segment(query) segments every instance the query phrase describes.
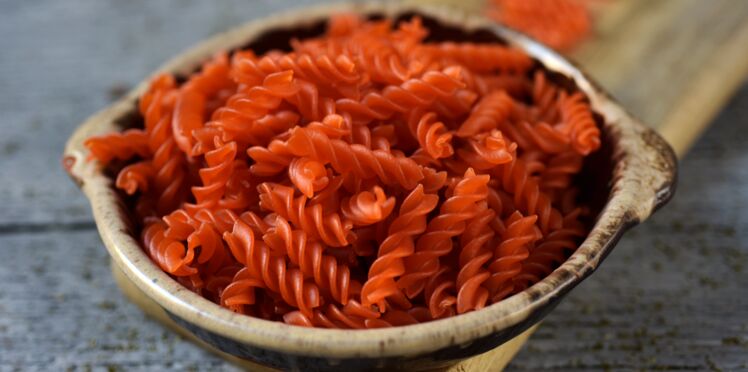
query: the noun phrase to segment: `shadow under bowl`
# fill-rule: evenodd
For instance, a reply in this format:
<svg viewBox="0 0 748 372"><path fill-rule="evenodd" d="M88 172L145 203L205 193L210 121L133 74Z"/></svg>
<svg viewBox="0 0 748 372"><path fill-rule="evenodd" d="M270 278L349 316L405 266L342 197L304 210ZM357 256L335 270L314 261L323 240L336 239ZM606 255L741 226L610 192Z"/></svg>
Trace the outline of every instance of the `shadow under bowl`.
<svg viewBox="0 0 748 372"><path fill-rule="evenodd" d="M647 218L670 198L674 191L677 165L673 151L661 137L629 114L575 65L545 46L523 35L479 17L469 16L453 9L373 3L359 3L301 9L249 23L203 42L167 63L157 71L186 77L216 52L250 47L259 53L287 45L291 38L322 34L327 16L332 12L351 11L374 17L388 16L396 19L418 14L431 30L430 39L506 43L522 49L535 59L539 68L545 69L553 81L568 89L582 91L588 97L603 135L602 149L586 159L583 170L577 180L581 190L580 198L597 212L588 236L571 257L548 276L524 291L481 310L427 323L393 328L350 331L296 327L237 314L205 299L183 287L152 263L139 245L122 196L112 187L112 178L95 162L86 161L88 153L82 143L87 137L139 125L142 121L137 108L137 98L147 89L148 80L141 83L124 98L85 121L69 139L64 156L64 166L90 200L98 229L116 267L152 303L158 304L172 320L205 342L226 353L271 368L307 370L424 369L444 367L493 349L499 348L537 323L572 289L594 271L615 245L625 230Z"/></svg>

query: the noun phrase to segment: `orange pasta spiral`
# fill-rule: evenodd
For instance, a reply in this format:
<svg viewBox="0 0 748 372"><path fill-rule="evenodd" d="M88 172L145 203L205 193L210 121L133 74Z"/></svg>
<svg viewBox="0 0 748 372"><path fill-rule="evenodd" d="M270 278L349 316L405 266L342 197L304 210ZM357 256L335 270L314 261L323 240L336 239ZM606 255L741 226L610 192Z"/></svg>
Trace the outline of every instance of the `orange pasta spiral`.
<svg viewBox="0 0 748 372"><path fill-rule="evenodd" d="M463 233L465 228L465 222L476 213L476 203L486 199L487 193L487 184L489 179L488 175L477 175L471 168L465 174L463 179L455 186L453 195L445 200L439 210L440 214L429 222L425 233L417 240L415 253L406 259L406 267L409 271L399 279L398 285L405 290L408 297L413 298L423 290L426 279L438 272L439 258L447 254L453 249L452 238Z"/></svg>
<svg viewBox="0 0 748 372"><path fill-rule="evenodd" d="M319 239L331 246L346 246L351 238L352 221L344 220L337 212L326 212L321 204L315 203L308 203L306 197L302 196L294 199L294 189L279 184L263 183L259 187L261 207L275 213L291 222L296 226L311 234L312 237Z"/></svg>
<svg viewBox="0 0 748 372"><path fill-rule="evenodd" d="M345 55L339 56L333 60L327 55L314 56L307 54L292 54L267 56L260 59L248 54L238 54L234 55L235 77L237 82L251 86L259 84L270 74L287 70L291 70L301 78L317 82L321 84L333 85L337 83L345 83L354 84L360 77L355 70L357 65Z"/></svg>
<svg viewBox="0 0 748 372"><path fill-rule="evenodd" d="M521 74L529 70L532 66L533 62L528 55L518 50L499 45L491 45L471 43L464 43L444 42L439 44L426 46L428 53L442 60L452 60L475 72L481 73L498 71L508 73Z"/></svg>
<svg viewBox="0 0 748 372"><path fill-rule="evenodd" d="M145 118L145 127L149 137L149 146L153 154L151 163L155 171L153 192L149 196L154 199L155 213L162 215L177 208L187 193L185 182L186 182L185 155L180 152L172 133L171 123L173 116L171 112L174 108L174 97L175 91L173 79L159 76L151 86L153 98L141 100L141 111Z"/></svg>
<svg viewBox="0 0 748 372"><path fill-rule="evenodd" d="M217 128L222 131L225 140L232 138L242 132L248 122L262 118L282 103L283 98L287 98L298 93L300 88L297 81L293 79L293 70L288 70L270 74L263 80L262 85L241 89L228 99L225 106L218 109L213 113L213 121L206 124Z"/></svg>
<svg viewBox="0 0 748 372"><path fill-rule="evenodd" d="M479 133L499 128L500 124L504 121L508 120L512 113L515 106L513 101L505 91L498 91L484 96L476 105L468 119L462 124L456 134L461 137L468 137L473 136Z"/></svg>
<svg viewBox="0 0 748 372"><path fill-rule="evenodd" d="M527 246L536 240L538 235L534 229L537 218L536 216L523 217L520 212L514 212L503 224L507 227L502 235L502 241L495 249L492 262L487 266L491 272L491 276L486 280L486 287L490 294L492 301L497 301L509 294L513 289L513 284L512 279L518 275L522 270L521 264L529 255Z"/></svg>
<svg viewBox="0 0 748 372"><path fill-rule="evenodd" d="M309 240L304 230L293 230L289 222L277 215L272 226L263 236L264 242L274 251L283 251L287 252L289 260L300 269L305 276L313 279L320 289L328 291L330 296L341 304L348 303L349 289L351 285L350 272L348 266L339 264L337 258L324 254L324 246L318 241ZM354 287L358 285L353 283Z"/></svg>
<svg viewBox="0 0 748 372"><path fill-rule="evenodd" d="M448 157L453 154L454 150L451 144L452 135L447 132L446 126L442 123L437 121L437 115L432 112L423 114L421 110L415 110L411 112L408 125L412 134L415 136L420 146L434 159Z"/></svg>
<svg viewBox="0 0 748 372"><path fill-rule="evenodd" d="M409 159L395 156L383 150L371 150L361 145L355 144L349 144L341 140L331 139L321 132L309 130L305 128L296 128L292 134L288 142L289 151L296 156L306 156L331 165L337 172L342 173L352 172L360 178L378 177L380 181L390 184L396 183L407 189L415 188L417 182L425 177L423 168Z"/></svg>
<svg viewBox="0 0 748 372"><path fill-rule="evenodd" d="M581 210L575 210L564 217L563 227L548 234L539 241L535 247L530 249L529 257L522 262L521 272L513 278L515 287L515 292L520 291L528 287L530 283L537 282L543 277L549 274L554 267L565 260L567 256L567 252L575 249L577 245L577 239L584 235L585 230L582 224L577 220Z"/></svg>
<svg viewBox="0 0 748 372"><path fill-rule="evenodd" d="M198 205L218 201L223 195L225 188L233 170L233 166L237 153L237 148L236 143L231 142L223 145L216 149L205 154L205 160L206 166L198 171L204 186L196 186L191 189Z"/></svg>
<svg viewBox="0 0 748 372"><path fill-rule="evenodd" d="M387 237L380 245L377 258L370 267L367 280L362 289L362 303L366 306L376 303L379 311L384 312L387 308L384 300L388 297L399 294L395 279L405 273L404 259L412 255L415 251L415 245L413 237L423 233L426 229L426 215L434 209L439 201L437 196L424 193L423 187L419 184L404 200L397 218L393 220L389 228Z"/></svg>
<svg viewBox="0 0 748 372"><path fill-rule="evenodd" d="M568 133L571 138L573 147L580 155L586 155L598 149L600 145L600 132L595 123L588 105L585 101L585 97L581 93L577 93L570 96L562 96L560 100L560 108L562 120L560 127L562 132Z"/></svg>
<svg viewBox="0 0 748 372"><path fill-rule="evenodd" d="M287 304L297 307L300 311L308 316L312 314L312 309L320 305L321 300L318 288L313 283L305 282L302 272L298 269L288 267L283 256L274 255L270 252L270 248L262 242L255 240L254 232L251 227L239 219L231 232L224 233L224 238L236 260L247 267L241 269L247 271L249 277L262 281L272 292L279 293Z"/></svg>
<svg viewBox="0 0 748 372"><path fill-rule="evenodd" d="M483 308L489 299L489 292L481 285L491 276L484 266L493 257L488 245L493 238L495 233L490 224L496 216L496 212L482 205L480 212L468 223L460 241L462 247L459 256L459 265L460 269L456 279L456 285L458 289L457 300L457 312L462 313Z"/></svg>
<svg viewBox="0 0 748 372"><path fill-rule="evenodd" d="M456 67L449 67L441 71L428 71L421 78L408 80L400 85L393 85L385 87L380 93L376 92L369 93L360 101L348 99L341 99L336 102L339 111L350 113L353 117L363 121L387 119L395 113L405 113L416 107L428 107L440 98L449 99L458 88L464 87L464 83L460 82L460 69Z"/></svg>
<svg viewBox="0 0 748 372"><path fill-rule="evenodd" d="M138 190L144 193L148 192L149 185L154 176L153 171L153 167L150 161L142 161L140 162L131 164L123 168L118 175L115 183L116 187L124 191L130 195L135 194Z"/></svg>
<svg viewBox="0 0 748 372"><path fill-rule="evenodd" d="M524 51L503 44L483 41L438 41L418 16L396 23L389 19L369 20L350 14L333 16L324 35L292 40L262 55L250 49L220 52L183 80L167 75L156 76L137 104L143 125L87 139L90 158L116 176L112 185L123 194L144 251L156 265L187 289L231 311L296 326L358 329L405 326L483 309L542 280L573 253L584 237L593 215L577 182L587 156L601 147L599 123L592 104L582 92L564 88Z"/></svg>
<svg viewBox="0 0 748 372"><path fill-rule="evenodd" d="M91 157L96 159L105 164L114 159L126 160L131 158L136 155L143 157L147 157L150 152L147 133L137 129L130 129L120 133L114 133L87 139L84 144L90 149Z"/></svg>

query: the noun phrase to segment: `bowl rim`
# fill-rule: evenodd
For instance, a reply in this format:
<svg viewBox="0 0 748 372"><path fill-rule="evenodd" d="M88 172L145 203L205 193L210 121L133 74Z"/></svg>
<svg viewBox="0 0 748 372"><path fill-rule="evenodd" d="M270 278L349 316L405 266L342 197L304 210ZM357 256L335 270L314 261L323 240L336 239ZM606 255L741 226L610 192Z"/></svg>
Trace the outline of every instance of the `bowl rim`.
<svg viewBox="0 0 748 372"><path fill-rule="evenodd" d="M89 155L82 142L89 136L118 130L115 120L132 111L150 79L146 79L119 101L89 118L71 136L64 151L63 165L89 199L99 233L112 258L131 281L169 312L212 332L245 344L292 354L332 358L413 356L467 343L518 324L553 299L566 293L594 271L626 229L644 220L669 200L674 191L677 169L677 161L672 149L659 135L628 113L577 66L551 49L525 35L463 11L445 7L374 2L325 5L294 9L259 20L252 21L199 43L160 67L154 74L165 72L187 74L216 51L233 49L243 45L267 30L315 23L327 18L331 13L348 11L396 16L405 13L417 13L468 30L479 28L489 30L510 44L524 50L548 69L569 77L588 97L594 110L603 116L605 129L614 137L613 157L616 163L610 196L588 236L576 251L560 266L544 279L523 291L480 310L430 322L390 328L358 330L341 330L297 327L234 313L190 291L169 276L150 260L131 233L128 223L122 216L122 202L111 186L112 182L95 161L86 161Z"/></svg>

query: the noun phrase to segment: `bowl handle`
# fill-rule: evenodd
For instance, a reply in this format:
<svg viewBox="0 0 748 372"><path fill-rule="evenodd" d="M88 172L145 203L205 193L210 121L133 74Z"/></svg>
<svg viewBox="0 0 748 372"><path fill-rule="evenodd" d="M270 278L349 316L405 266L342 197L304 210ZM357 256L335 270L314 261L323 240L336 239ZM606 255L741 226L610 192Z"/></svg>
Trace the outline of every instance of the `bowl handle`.
<svg viewBox="0 0 748 372"><path fill-rule="evenodd" d="M630 183L623 187L629 192L625 193L631 198L629 205L636 223L646 220L653 213L668 202L675 193L677 181L677 158L674 151L667 141L654 130L634 119L636 135L622 140L627 149L628 156L624 157L623 162L624 172L630 173Z"/></svg>
<svg viewBox="0 0 748 372"><path fill-rule="evenodd" d="M92 136L112 132L122 131L117 124L119 118L121 118L137 110L136 104L138 95L142 87L138 87L129 93L120 100L86 119L82 124L78 126L69 138L66 143L62 158L62 165L66 172L77 185L85 191L84 185L87 180L95 176L97 170L100 166L97 161L92 161L89 157L90 153L84 144L85 140Z"/></svg>
<svg viewBox="0 0 748 372"><path fill-rule="evenodd" d="M648 128L650 134L647 138L649 139L651 147L654 151L655 155L655 163L660 165L660 170L664 173L663 182L658 185L652 185L652 189L655 194L655 198L653 208L654 212L666 204L674 195L677 187L678 169L678 160L675 152L671 145L658 133L652 129Z"/></svg>

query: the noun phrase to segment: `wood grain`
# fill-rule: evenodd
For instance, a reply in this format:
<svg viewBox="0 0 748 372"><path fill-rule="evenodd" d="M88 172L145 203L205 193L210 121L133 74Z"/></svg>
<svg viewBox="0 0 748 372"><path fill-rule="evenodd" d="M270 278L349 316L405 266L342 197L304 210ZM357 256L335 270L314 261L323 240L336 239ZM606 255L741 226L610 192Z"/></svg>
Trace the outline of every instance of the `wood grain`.
<svg viewBox="0 0 748 372"><path fill-rule="evenodd" d="M0 176L0 282L0 370L132 370L136 371L235 370L231 364L197 347L149 319L119 293L108 271L108 257L93 226L87 202L58 166L64 140L81 120L107 104L110 96L142 79L165 59L201 39L245 21L292 5L304 5L314 1L246 0L129 2L109 0L41 0L33 2L0 2L0 94ZM551 314L508 368L514 370L558 369L563 370L713 369L733 370L748 369L748 308L744 283L748 283L748 212L735 206L748 205L748 133L748 87L744 87L701 142L683 159L680 188L673 202L651 221L629 233L601 268ZM630 13L647 3L658 12L678 6L695 7L713 3L726 13L714 24L696 18L718 14L679 11L681 29L697 23L687 37L694 45L714 51L669 57L670 69L681 69L680 61L694 73L659 80L655 73L645 79L667 83L675 95L661 93L663 108L647 109L659 96L641 99L652 88L640 87L629 72L603 84L648 124L701 122L706 125L745 75L746 41L745 0L612 0L617 8L600 20L600 34L624 24L630 34L636 26L665 33L649 50L655 54L681 36L678 28L668 28L639 13ZM633 59L626 63L630 72L654 68L654 62ZM687 124L673 125L669 138L679 135L691 138ZM606 65L599 61L599 67L589 66L601 81ZM624 43L625 33L617 38L608 35L606 43ZM688 59L700 60L705 69L694 68ZM696 41L704 37L711 41L706 47ZM591 53L586 46L579 53Z"/></svg>
<svg viewBox="0 0 748 372"><path fill-rule="evenodd" d="M720 0L628 0L624 1L610 1L597 9L597 25L594 37L570 56L579 63L634 114L660 131L671 143L679 154L683 154L726 102L741 85L748 73L748 1Z"/></svg>

